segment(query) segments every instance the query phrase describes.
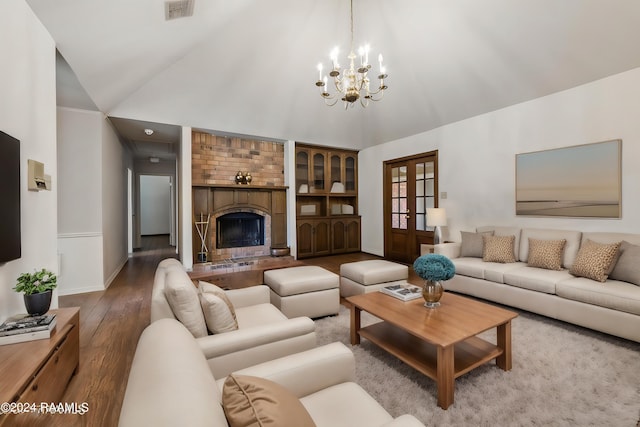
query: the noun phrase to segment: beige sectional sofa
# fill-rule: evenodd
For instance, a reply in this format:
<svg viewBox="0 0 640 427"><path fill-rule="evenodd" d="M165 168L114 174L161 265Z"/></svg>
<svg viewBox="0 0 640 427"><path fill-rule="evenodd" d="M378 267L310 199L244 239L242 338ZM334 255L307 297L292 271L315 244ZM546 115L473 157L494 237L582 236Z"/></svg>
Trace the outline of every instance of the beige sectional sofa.
<svg viewBox="0 0 640 427"><path fill-rule="evenodd" d="M627 268L634 263L639 266L632 254L637 255L637 246L627 252L618 252L610 276L602 282L569 273L578 256L580 249L591 242L610 244L624 241L631 245L640 245L640 235L636 234L598 232L585 232L570 230L541 229L489 226L477 228L476 232L494 236L514 236L513 247L514 262L485 262L473 247L473 242L478 242L479 234L464 234L460 244L443 246L444 254L452 258L456 268L456 275L444 284L446 290L466 294L518 308L631 340L640 342L640 281L634 278L628 279L636 282L611 279L611 277L636 275L640 268L635 266L621 274L616 271L624 263ZM562 240L566 241L561 257L561 270L555 270L529 266L530 239L547 242ZM581 264L585 258L586 251L581 254Z"/></svg>
<svg viewBox="0 0 640 427"><path fill-rule="evenodd" d="M266 393L274 388L247 387L242 390L226 392L225 376L214 376L194 338L182 324L172 319L163 319L151 324L141 335L132 364L119 420L119 427L155 426L224 427L231 425L226 418L238 417L238 405L228 405L239 400L251 402L242 408L242 419L246 421L247 414L260 416L260 422L244 422L234 425L266 425L299 427L310 425L294 418L290 400L282 404L286 397L295 400L294 404L302 406L316 427L425 427L412 415L403 415L395 419L364 390L354 382L355 364L352 352L341 343L334 343L253 366L234 373L235 378L240 375L268 380L284 388L286 393Z"/></svg>
<svg viewBox="0 0 640 427"><path fill-rule="evenodd" d="M182 323L189 324L189 328L209 363L214 375L221 377L239 369L276 358L310 349L316 346L315 324L309 317L300 317L289 319L279 310L270 303L270 289L266 286L255 286L242 289L224 291L233 306L238 328L228 332L212 334L207 330L196 287L178 259L165 259L159 263L155 274L151 300L151 323L167 318L180 320ZM189 292L180 313L175 313L167 298L167 287L182 289ZM185 307L187 303L192 303L191 307Z"/></svg>

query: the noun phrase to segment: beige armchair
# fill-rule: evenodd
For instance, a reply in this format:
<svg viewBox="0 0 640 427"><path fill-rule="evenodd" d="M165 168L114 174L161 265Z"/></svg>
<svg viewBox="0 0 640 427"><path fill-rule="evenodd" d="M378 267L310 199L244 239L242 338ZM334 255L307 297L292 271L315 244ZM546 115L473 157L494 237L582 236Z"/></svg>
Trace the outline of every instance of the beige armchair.
<svg viewBox="0 0 640 427"><path fill-rule="evenodd" d="M171 319L163 319L151 324L141 335L132 364L119 420L119 427L150 425L157 427L183 425L193 427L229 427L222 403L225 377L212 375L204 357L193 337L181 323ZM354 382L355 374L355 361L352 352L340 342L327 345L246 368L233 374L263 378L284 387L288 395L301 404L317 427L425 427L412 415L403 415L395 419L364 390ZM261 413L271 420L271 425L300 425L291 418L291 412L286 410L278 411ZM269 402L277 398L270 395Z"/></svg>
<svg viewBox="0 0 640 427"><path fill-rule="evenodd" d="M315 323L307 317L288 318L270 303L270 289L266 286L255 286L236 290L229 290L225 293L234 306L238 324L238 330L194 338L205 356L213 373L218 377L226 376L231 372L269 360L316 347ZM165 295L165 286L167 279L183 281L185 286L195 286L178 260L167 259L160 262L155 275L151 303L151 323L166 318L177 319Z"/></svg>

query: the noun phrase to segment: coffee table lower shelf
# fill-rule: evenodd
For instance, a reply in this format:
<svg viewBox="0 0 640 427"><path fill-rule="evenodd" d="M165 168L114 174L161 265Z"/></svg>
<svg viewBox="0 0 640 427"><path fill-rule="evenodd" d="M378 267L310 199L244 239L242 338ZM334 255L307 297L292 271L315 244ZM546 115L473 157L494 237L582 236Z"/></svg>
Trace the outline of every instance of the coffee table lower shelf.
<svg viewBox="0 0 640 427"><path fill-rule="evenodd" d="M477 367L497 358L503 354L503 349L478 337L471 337L453 346L453 372L449 375L447 367L441 364L447 364L447 360L441 360L440 364L441 372L441 379L438 373L438 347L422 340L401 329L386 322L381 322L362 328L358 332L361 337L366 339L398 358L423 374L436 381L439 390L443 387L454 387L453 380ZM442 381L449 384L441 384Z"/></svg>

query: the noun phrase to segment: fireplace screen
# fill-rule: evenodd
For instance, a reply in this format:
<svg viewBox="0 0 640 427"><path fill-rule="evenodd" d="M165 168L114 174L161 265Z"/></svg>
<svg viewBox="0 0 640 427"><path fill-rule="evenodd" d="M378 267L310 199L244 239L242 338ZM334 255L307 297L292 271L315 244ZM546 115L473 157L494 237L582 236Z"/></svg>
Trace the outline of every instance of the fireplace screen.
<svg viewBox="0 0 640 427"><path fill-rule="evenodd" d="M216 222L217 236L216 247L219 249L252 246L259 246L264 245L265 234L264 231L264 217L255 213L240 212L236 213L231 213L218 217Z"/></svg>

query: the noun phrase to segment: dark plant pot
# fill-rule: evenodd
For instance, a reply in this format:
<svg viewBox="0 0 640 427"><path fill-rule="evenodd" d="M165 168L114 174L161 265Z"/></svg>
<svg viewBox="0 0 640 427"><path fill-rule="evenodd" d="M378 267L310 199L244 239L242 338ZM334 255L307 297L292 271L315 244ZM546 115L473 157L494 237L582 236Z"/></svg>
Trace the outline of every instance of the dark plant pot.
<svg viewBox="0 0 640 427"><path fill-rule="evenodd" d="M33 294L27 295L28 294L23 295L24 299L25 306L27 311L30 315L40 315L44 314L49 310L51 302L52 296L52 291L50 290L40 293Z"/></svg>

